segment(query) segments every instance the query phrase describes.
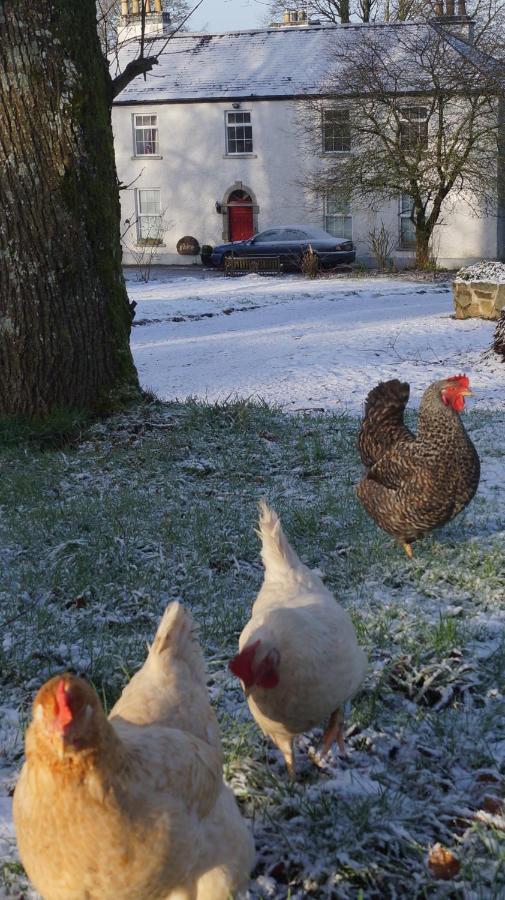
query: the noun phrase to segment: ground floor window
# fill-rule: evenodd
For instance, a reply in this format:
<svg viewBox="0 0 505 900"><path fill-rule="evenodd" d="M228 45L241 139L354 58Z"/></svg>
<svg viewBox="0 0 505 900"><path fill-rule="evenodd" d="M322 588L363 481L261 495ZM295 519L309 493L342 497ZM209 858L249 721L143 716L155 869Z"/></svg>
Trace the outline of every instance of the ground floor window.
<svg viewBox="0 0 505 900"><path fill-rule="evenodd" d="M138 239L139 243L158 244L162 243L162 222L160 198L160 189L139 189L137 192L137 223Z"/></svg>
<svg viewBox="0 0 505 900"><path fill-rule="evenodd" d="M324 212L324 229L336 237L342 237L352 239L352 218L349 200L335 195L327 195L325 199Z"/></svg>
<svg viewBox="0 0 505 900"><path fill-rule="evenodd" d="M400 222L399 232L400 236L400 249L415 249L416 245L416 229L411 217L413 206L413 200L408 194L402 194L400 200L399 214Z"/></svg>

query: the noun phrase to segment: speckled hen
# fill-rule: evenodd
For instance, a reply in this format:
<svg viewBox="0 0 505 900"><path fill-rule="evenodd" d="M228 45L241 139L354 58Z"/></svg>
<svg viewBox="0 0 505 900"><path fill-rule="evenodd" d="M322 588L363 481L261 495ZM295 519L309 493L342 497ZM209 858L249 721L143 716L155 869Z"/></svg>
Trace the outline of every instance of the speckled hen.
<svg viewBox="0 0 505 900"><path fill-rule="evenodd" d="M409 396L410 386L396 379L381 383L370 392L366 400L364 417L358 441L361 458L368 471L357 487L357 494L364 507L377 524L402 544L407 554L412 557L412 543L433 529L448 522L464 509L474 496L479 483L480 467L478 454L461 421L460 414L465 405L465 397L472 396L467 375L458 375L432 383L425 392L420 403L417 433L413 434L404 423L404 412Z"/></svg>

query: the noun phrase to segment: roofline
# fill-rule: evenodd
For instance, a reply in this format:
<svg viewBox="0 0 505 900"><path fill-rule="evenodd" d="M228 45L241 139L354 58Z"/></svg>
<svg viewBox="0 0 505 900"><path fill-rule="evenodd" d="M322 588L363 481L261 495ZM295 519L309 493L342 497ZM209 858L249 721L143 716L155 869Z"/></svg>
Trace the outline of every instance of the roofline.
<svg viewBox="0 0 505 900"><path fill-rule="evenodd" d="M358 98L363 98L363 94L357 93L336 95L334 91L325 93L319 92L311 94L306 93L302 94L248 95L213 96L205 97L164 99L166 98L134 100L134 99L113 101L113 106L132 106L180 105L202 103L212 103L231 104L235 102L242 102L293 101L328 100L345 102ZM420 88L392 92L391 96L402 97L426 97L431 96L433 91ZM368 99L375 95L369 94ZM455 97L458 92L454 92Z"/></svg>
<svg viewBox="0 0 505 900"><path fill-rule="evenodd" d="M232 30L216 32L202 32L180 31L172 35L168 33L156 35L146 35L145 43L151 43L158 40L167 41L191 38L209 38L233 35L267 33L292 33L298 31L305 33L312 30L317 31L341 30L345 29L396 28L427 26L431 24L430 20L418 20L387 22L375 22L371 23L361 22L340 23L310 24L300 25L258 26L254 28L239 30Z"/></svg>

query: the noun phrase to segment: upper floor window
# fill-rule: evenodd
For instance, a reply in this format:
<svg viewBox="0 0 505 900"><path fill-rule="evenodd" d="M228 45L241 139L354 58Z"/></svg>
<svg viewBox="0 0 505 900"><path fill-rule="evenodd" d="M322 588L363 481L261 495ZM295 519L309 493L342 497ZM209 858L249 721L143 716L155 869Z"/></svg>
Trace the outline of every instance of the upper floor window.
<svg viewBox="0 0 505 900"><path fill-rule="evenodd" d="M137 190L137 218L138 240L139 243L154 245L162 243L163 231L159 189L154 189L140 190Z"/></svg>
<svg viewBox="0 0 505 900"><path fill-rule="evenodd" d="M328 195L325 197L324 218L324 229L334 236L352 239L352 218L349 200L336 195Z"/></svg>
<svg viewBox="0 0 505 900"><path fill-rule="evenodd" d="M411 106L407 107L402 107L399 111L401 120L400 125L400 145L404 150L415 151L419 148L424 149L427 147L428 139L428 108L421 106Z"/></svg>
<svg viewBox="0 0 505 900"><path fill-rule="evenodd" d="M159 154L158 127L158 119L157 115L134 114L134 156L151 156Z"/></svg>
<svg viewBox="0 0 505 900"><path fill-rule="evenodd" d="M251 113L244 111L228 111L226 114L226 152L229 154L234 154L253 153L253 148L252 128L251 119Z"/></svg>
<svg viewBox="0 0 505 900"><path fill-rule="evenodd" d="M351 134L349 110L345 109L336 109L328 108L323 110L323 118L322 122L323 136L323 152L327 153L340 152L347 152L351 150Z"/></svg>
<svg viewBox="0 0 505 900"><path fill-rule="evenodd" d="M416 232L415 225L411 217L413 206L413 201L409 194L402 194L400 198L399 212L400 222L400 249L415 249L416 245Z"/></svg>

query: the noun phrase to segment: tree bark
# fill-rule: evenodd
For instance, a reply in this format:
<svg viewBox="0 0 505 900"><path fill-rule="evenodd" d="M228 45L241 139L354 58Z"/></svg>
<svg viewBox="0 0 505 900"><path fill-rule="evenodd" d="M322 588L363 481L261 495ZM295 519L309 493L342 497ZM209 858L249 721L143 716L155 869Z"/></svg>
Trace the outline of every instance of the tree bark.
<svg viewBox="0 0 505 900"><path fill-rule="evenodd" d="M431 260L430 243L432 229L426 226L420 228L418 224L416 227L416 268L421 269L427 268Z"/></svg>
<svg viewBox="0 0 505 900"><path fill-rule="evenodd" d="M131 316L121 268L119 200L110 115L111 81L100 49L95 20L95 0L0 0L0 229L0 413L39 416L58 408L109 410L138 393L138 382L129 347Z"/></svg>
<svg viewBox="0 0 505 900"><path fill-rule="evenodd" d="M505 363L505 311L502 310L501 314L495 329L492 349L501 359L501 361Z"/></svg>

